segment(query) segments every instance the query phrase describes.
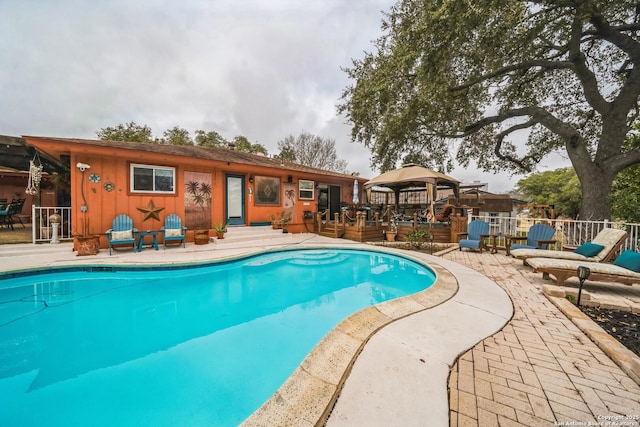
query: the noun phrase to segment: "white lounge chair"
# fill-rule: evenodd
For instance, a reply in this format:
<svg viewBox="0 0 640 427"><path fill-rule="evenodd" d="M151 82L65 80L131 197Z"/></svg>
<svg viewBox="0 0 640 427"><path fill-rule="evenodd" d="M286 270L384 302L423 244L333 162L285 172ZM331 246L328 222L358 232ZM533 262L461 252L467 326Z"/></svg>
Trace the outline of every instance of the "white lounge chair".
<svg viewBox="0 0 640 427"><path fill-rule="evenodd" d="M611 262L616 253L627 237L627 233L623 230L611 228L603 228L594 238L590 243L604 246L597 254L590 256L583 255L575 251L541 250L543 249L515 249L510 252L512 256L523 260L523 264L528 264L527 259L532 258L548 258L570 260L594 262Z"/></svg>
<svg viewBox="0 0 640 427"><path fill-rule="evenodd" d="M580 266L588 267L591 271L588 280L595 281L616 282L631 285L636 283L640 284L640 273L624 267L614 264L598 262L590 262L562 259L540 258L528 258L527 263L537 272L543 272L543 279L550 279L550 275L554 276L557 285L564 285L565 280L572 277L577 277L577 268Z"/></svg>

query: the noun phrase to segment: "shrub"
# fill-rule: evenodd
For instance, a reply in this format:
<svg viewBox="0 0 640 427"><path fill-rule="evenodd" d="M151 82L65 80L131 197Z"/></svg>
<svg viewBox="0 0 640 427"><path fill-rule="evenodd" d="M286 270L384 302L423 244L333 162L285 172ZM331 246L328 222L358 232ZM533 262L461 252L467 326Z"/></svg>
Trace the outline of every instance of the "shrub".
<svg viewBox="0 0 640 427"><path fill-rule="evenodd" d="M430 238L431 234L427 228L417 228L406 234L405 239L409 244L411 246L416 249L420 249L423 245Z"/></svg>

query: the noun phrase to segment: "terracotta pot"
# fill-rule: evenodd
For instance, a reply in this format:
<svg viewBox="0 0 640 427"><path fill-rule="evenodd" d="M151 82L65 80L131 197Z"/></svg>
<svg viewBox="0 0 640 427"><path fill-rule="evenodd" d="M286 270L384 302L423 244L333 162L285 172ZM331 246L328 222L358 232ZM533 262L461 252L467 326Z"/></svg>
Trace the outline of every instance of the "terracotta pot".
<svg viewBox="0 0 640 427"><path fill-rule="evenodd" d="M99 236L80 236L76 237L77 243L77 256L95 255L99 253L100 249L100 245Z"/></svg>
<svg viewBox="0 0 640 427"><path fill-rule="evenodd" d="M217 237L219 239L224 239L224 236L225 232L220 232L216 231Z"/></svg>
<svg viewBox="0 0 640 427"><path fill-rule="evenodd" d="M387 242L388 241L394 241L396 236L396 232L385 232Z"/></svg>
<svg viewBox="0 0 640 427"><path fill-rule="evenodd" d="M198 230L194 230L194 243L197 245L201 245L208 244L209 242L209 230L207 229L196 229Z"/></svg>

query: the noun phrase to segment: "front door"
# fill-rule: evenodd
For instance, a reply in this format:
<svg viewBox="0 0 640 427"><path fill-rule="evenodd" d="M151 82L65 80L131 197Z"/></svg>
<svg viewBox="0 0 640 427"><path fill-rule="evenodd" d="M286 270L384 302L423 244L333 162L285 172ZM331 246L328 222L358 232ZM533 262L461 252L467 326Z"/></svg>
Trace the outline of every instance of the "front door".
<svg viewBox="0 0 640 427"><path fill-rule="evenodd" d="M339 186L324 184L320 184L318 192L318 210L321 211L328 210L329 214L327 218L329 220L333 220L334 217L334 213L340 213L341 191L341 187Z"/></svg>
<svg viewBox="0 0 640 427"><path fill-rule="evenodd" d="M332 220L335 213L341 213L341 186L329 185L329 207Z"/></svg>
<svg viewBox="0 0 640 427"><path fill-rule="evenodd" d="M244 214L245 210L244 201L244 176L240 175L226 174L226 225L245 225L245 218Z"/></svg>

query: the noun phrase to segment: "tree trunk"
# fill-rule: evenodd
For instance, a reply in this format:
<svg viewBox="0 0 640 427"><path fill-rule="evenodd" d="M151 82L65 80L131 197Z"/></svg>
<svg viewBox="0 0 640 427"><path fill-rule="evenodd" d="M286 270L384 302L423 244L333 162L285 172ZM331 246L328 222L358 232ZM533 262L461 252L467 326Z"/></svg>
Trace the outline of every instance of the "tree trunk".
<svg viewBox="0 0 640 427"><path fill-rule="evenodd" d="M580 220L600 220L611 219L611 203L610 199L613 181L615 176L615 173L603 173L599 168L590 168L590 173L582 174L580 179L582 191L582 198L579 217Z"/></svg>

